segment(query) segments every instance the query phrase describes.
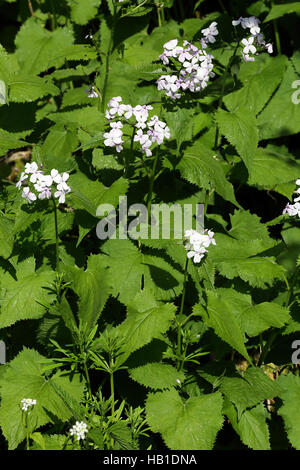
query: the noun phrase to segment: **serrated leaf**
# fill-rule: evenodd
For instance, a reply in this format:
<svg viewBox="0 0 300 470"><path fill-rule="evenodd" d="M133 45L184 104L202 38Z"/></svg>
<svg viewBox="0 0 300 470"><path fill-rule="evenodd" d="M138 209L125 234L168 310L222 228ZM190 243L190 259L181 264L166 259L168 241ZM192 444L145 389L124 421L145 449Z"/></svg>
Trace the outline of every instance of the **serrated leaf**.
<svg viewBox="0 0 300 470"><path fill-rule="evenodd" d="M222 409L222 397L220 393L216 393L193 398L183 401L176 390L160 392L148 396L146 404L146 410L147 420L153 432L160 432L167 446L172 450L210 450L213 448L216 436L221 427L223 422Z"/></svg>
<svg viewBox="0 0 300 470"><path fill-rule="evenodd" d="M227 180L220 164L213 156L213 152L200 143L196 143L195 145L185 151L183 156L176 167L180 172L183 178L201 188L208 189L213 189L225 199L231 201L235 206L239 205L236 201L232 185Z"/></svg>
<svg viewBox="0 0 300 470"><path fill-rule="evenodd" d="M53 422L53 415L62 420L67 420L71 417L71 413L69 409L50 384L56 384L62 389L72 396L75 400L79 401L83 395L84 385L77 374L73 375L72 379L67 375L63 376L58 373L47 379L42 375L42 362L46 359L33 349L24 348L7 366L5 374L1 378L1 393L0 424L3 433L9 444L9 449L14 449L26 438L26 432L22 416L21 405L21 399L26 398L36 399L37 403L33 408L28 418L28 429L30 433L49 422Z"/></svg>
<svg viewBox="0 0 300 470"><path fill-rule="evenodd" d="M76 23L81 25L85 25L88 21L92 19L96 16L98 8L101 4L101 0L66 0L71 9L71 19Z"/></svg>
<svg viewBox="0 0 300 470"><path fill-rule="evenodd" d="M237 412L232 404L227 400L224 412L230 420L230 422L234 429L240 437L241 441L250 448L254 450L270 450L269 431L266 419L268 415L266 410L263 404L260 404L253 408L245 411L239 419Z"/></svg>
<svg viewBox="0 0 300 470"><path fill-rule="evenodd" d="M255 115L249 111L246 107L239 107L239 109L232 112L228 112L222 109L218 110L215 115L216 122L219 127L220 131L226 138L236 149L251 175L252 161L253 155L256 151L258 143L258 133Z"/></svg>
<svg viewBox="0 0 300 470"><path fill-rule="evenodd" d="M51 32L46 29L33 18L29 18L21 27L16 37L16 56L21 66L23 73L39 73L50 68L52 66L60 67L64 62L65 60L62 49L72 45L73 41L73 36L72 31L68 28L61 28Z"/></svg>
<svg viewBox="0 0 300 470"><path fill-rule="evenodd" d="M207 304L206 311L202 308L199 307L204 323L213 328L215 332L221 339L229 344L243 356L251 362L244 343L244 334L238 321L235 316L231 311L228 305L213 291L207 291Z"/></svg>
<svg viewBox="0 0 300 470"><path fill-rule="evenodd" d="M184 380L184 373L176 370L176 368L168 364L156 363L150 363L133 369L132 368L129 372L131 378L137 382L144 386L155 390L160 389L169 389L176 386L180 385Z"/></svg>
<svg viewBox="0 0 300 470"><path fill-rule="evenodd" d="M295 449L300 450L300 422L299 418L300 396L300 378L290 373L286 376L280 375L278 382L282 389L280 397L283 401L283 405L279 408L278 413L283 419L286 432L289 440L292 445Z"/></svg>
<svg viewBox="0 0 300 470"><path fill-rule="evenodd" d="M20 320L40 318L45 313L46 309L56 297L54 293L50 291L55 277L55 273L49 270L45 271L35 272L35 259L32 257L18 263L16 275L18 279L14 279L7 271L1 276L2 280L1 284L2 290L2 297L0 319L0 328L9 326Z"/></svg>
<svg viewBox="0 0 300 470"><path fill-rule="evenodd" d="M124 352L130 353L149 343L154 338L158 338L168 330L175 315L176 307L174 304L168 303L158 303L150 292L144 290L140 293L136 295L134 299L128 303L126 320L118 326L119 334L125 338Z"/></svg>

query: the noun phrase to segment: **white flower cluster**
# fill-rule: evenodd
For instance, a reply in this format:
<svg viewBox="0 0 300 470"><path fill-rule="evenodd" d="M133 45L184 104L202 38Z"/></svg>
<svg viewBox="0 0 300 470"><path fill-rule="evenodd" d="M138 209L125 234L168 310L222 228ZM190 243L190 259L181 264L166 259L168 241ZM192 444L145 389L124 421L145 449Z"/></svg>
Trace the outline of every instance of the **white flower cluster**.
<svg viewBox="0 0 300 470"><path fill-rule="evenodd" d="M297 214L299 218L300 216L300 196L299 196L294 199L294 204L292 204L288 203L283 211L283 214L287 213L291 216L296 216ZM296 194L300 194L300 187L298 188L297 188L295 192ZM299 186L300 186L300 179L297 179L296 181L296 185Z"/></svg>
<svg viewBox="0 0 300 470"><path fill-rule="evenodd" d="M75 426L74 424L70 430L70 434L73 436L74 434L79 442L80 439L85 439L85 435L88 431L87 424L82 421L81 422L77 421L76 420Z"/></svg>
<svg viewBox="0 0 300 470"><path fill-rule="evenodd" d="M55 169L52 169L50 175L45 175L43 171L39 169L37 163L33 162L34 163L26 163L25 167L25 171L21 173L20 179L16 185L18 189L21 189L24 183L22 195L30 204L37 200L37 196L31 189L34 189L38 195L39 200L50 199L52 195L51 188L52 184L56 182L56 192L54 193L54 197L59 199L59 203L64 203L66 194L71 193L71 188L66 183L69 177L69 174L65 172L61 174ZM32 188L30 188L29 183L32 183Z"/></svg>
<svg viewBox="0 0 300 470"><path fill-rule="evenodd" d="M251 17L245 18L241 17L237 20L232 21L233 26L241 25L243 29L250 29L251 36L247 39L245 38L241 41L244 46L242 54L243 58L246 62L252 61L252 62L256 59L249 54L255 55L258 47L264 47L270 55L273 51L273 47L271 43L267 43L265 42L259 26L260 20L252 15Z"/></svg>
<svg viewBox="0 0 300 470"><path fill-rule="evenodd" d="M206 87L210 78L216 76L213 72L213 64L212 62L213 56L198 48L194 45L186 41L182 42L184 47L178 46L178 40L174 39L164 44L164 52L159 56L164 65L168 65L172 60L172 65L177 66L177 69L179 64L180 69L177 75L162 75L157 81L158 90L165 90L167 96L174 100L181 97L180 91L190 90L192 92L198 92ZM202 46L208 42L214 42L217 29L209 28L205 29L206 35Z"/></svg>
<svg viewBox="0 0 300 470"><path fill-rule="evenodd" d="M216 242L214 238L214 232L210 231L206 229L200 233L193 229L185 231L185 242L186 240L185 249L188 251L187 256L189 258L193 258L194 263L199 263L208 251L207 249L210 244L216 245Z"/></svg>
<svg viewBox="0 0 300 470"><path fill-rule="evenodd" d="M213 22L209 27L202 30L201 31L203 34L204 38L201 39L201 44L203 49L207 48L207 43L215 43L216 41L215 35L216 37L219 33L217 27L217 23L215 22Z"/></svg>
<svg viewBox="0 0 300 470"><path fill-rule="evenodd" d="M150 148L155 142L159 145L161 145L165 138L170 138L170 131L165 122L159 120L158 116L154 115L149 120L149 110L153 109L151 105L138 105L134 107L122 103L122 98L120 96L111 98L108 104L108 109L106 112L106 118L109 120L119 117L124 117L126 122L133 117L135 120L134 127L138 129L134 137L134 141L140 143L142 151L148 156L152 155ZM104 133L104 145L110 147L116 147L116 152L121 152L123 149L123 145L124 141L122 140L123 134L123 124L120 120L116 121L110 122L111 131Z"/></svg>
<svg viewBox="0 0 300 470"><path fill-rule="evenodd" d="M27 398L23 398L21 401L22 406L22 410L26 412L28 409L29 408L37 404L35 399Z"/></svg>

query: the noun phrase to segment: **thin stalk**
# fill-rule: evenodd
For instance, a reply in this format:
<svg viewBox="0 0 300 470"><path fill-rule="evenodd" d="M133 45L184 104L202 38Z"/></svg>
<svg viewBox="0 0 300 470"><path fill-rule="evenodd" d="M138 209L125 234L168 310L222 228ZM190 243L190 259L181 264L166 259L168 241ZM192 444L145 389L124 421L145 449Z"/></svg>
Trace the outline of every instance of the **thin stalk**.
<svg viewBox="0 0 300 470"><path fill-rule="evenodd" d="M273 21L272 20L274 30L276 46L277 50L277 52L280 56L281 54L281 45L280 38L277 21L275 18ZM271 4L271 8L273 8L274 3L272 0Z"/></svg>
<svg viewBox="0 0 300 470"><path fill-rule="evenodd" d="M26 410L25 420L26 436L26 449L28 452L29 448L29 441L28 424L28 413Z"/></svg>
<svg viewBox="0 0 300 470"><path fill-rule="evenodd" d="M180 317L182 315L183 311L186 289L186 283L188 272L187 270L188 266L189 258L187 258L186 261L184 273L183 289L179 314L178 316ZM177 334L177 368L179 371L180 365L181 349L182 337L181 330L182 326L180 322L178 325Z"/></svg>
<svg viewBox="0 0 300 470"><path fill-rule="evenodd" d="M154 161L152 171L150 178L149 188L148 195L147 204L148 218L150 218L151 202L152 201L153 187L155 176L156 169L158 160L159 152L158 146L157 148L156 155Z"/></svg>
<svg viewBox="0 0 300 470"><path fill-rule="evenodd" d="M53 32L56 29L57 25L56 13L54 5L53 0L51 0L51 7L52 11L51 20L51 28Z"/></svg>
<svg viewBox="0 0 300 470"><path fill-rule="evenodd" d="M223 78L220 96L218 101L217 110L222 106L225 89L226 83L226 79L233 60L236 55L239 45L239 41L238 41L233 54L230 59L226 67ZM216 131L214 147L215 151L218 147L219 132L219 128L217 125Z"/></svg>
<svg viewBox="0 0 300 470"><path fill-rule="evenodd" d="M28 6L31 16L34 17L34 11L32 5L31 0L28 0Z"/></svg>
<svg viewBox="0 0 300 470"><path fill-rule="evenodd" d="M91 399L92 397L91 385L90 380L89 374L87 366L86 361L84 361L84 369L87 382L89 398Z"/></svg>
<svg viewBox="0 0 300 470"><path fill-rule="evenodd" d="M158 26L161 27L162 25L161 10L161 8L159 7L157 7L157 12Z"/></svg>
<svg viewBox="0 0 300 470"><path fill-rule="evenodd" d="M114 386L114 381L113 372L110 372L110 383L111 393L112 407L111 405L112 416L114 416L115 410L115 403Z"/></svg>
<svg viewBox="0 0 300 470"><path fill-rule="evenodd" d="M185 17L185 12L183 7L182 0L178 0L180 13L181 17L181 20L184 21Z"/></svg>
<svg viewBox="0 0 300 470"><path fill-rule="evenodd" d="M58 227L57 212L57 208L55 200L53 196L52 195L52 199L54 208L54 216L55 230L56 248L56 271L59 271L59 242Z"/></svg>
<svg viewBox="0 0 300 470"><path fill-rule="evenodd" d="M113 24L112 25L108 47L106 55L105 64L105 74L103 87L102 96L101 111L104 112L105 101L106 95L106 91L108 82L109 72L110 62L110 58L112 50L112 46L114 37L115 26L116 22L116 8L114 4Z"/></svg>
<svg viewBox="0 0 300 470"><path fill-rule="evenodd" d="M227 11L224 5L222 0L218 0L218 2L223 13L227 13Z"/></svg>

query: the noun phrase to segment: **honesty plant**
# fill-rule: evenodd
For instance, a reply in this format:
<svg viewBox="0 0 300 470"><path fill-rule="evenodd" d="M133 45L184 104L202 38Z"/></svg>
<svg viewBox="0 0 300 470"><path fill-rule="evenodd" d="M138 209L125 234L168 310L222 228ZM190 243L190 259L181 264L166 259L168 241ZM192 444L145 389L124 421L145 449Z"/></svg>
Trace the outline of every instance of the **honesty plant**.
<svg viewBox="0 0 300 470"><path fill-rule="evenodd" d="M92 0L28 2L2 0L1 5L2 30L0 40L0 334L2 364L0 368L0 449L55 450L162 451L228 449L300 449L299 425L300 387L299 366L293 353L300 336L300 225L300 188L299 109L293 97L300 73L298 4L260 1L238 2L184 2L176 0Z"/></svg>

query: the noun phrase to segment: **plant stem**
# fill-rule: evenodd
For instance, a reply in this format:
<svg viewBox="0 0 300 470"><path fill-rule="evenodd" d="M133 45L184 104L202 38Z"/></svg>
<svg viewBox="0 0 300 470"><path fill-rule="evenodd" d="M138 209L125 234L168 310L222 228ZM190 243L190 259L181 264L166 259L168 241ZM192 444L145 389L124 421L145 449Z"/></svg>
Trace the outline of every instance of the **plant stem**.
<svg viewBox="0 0 300 470"><path fill-rule="evenodd" d="M189 258L186 259L184 274L183 289L179 314L178 316L181 317L181 316L183 312L184 303L186 290L186 283L188 271L187 270L188 266ZM179 321L178 325L177 334L177 369L179 370L180 366L181 348L182 336L181 331L182 325Z"/></svg>
<svg viewBox="0 0 300 470"><path fill-rule="evenodd" d="M110 372L110 383L111 393L112 407L111 405L112 416L114 416L115 410L115 404L114 387L114 381L113 372Z"/></svg>
<svg viewBox="0 0 300 470"><path fill-rule="evenodd" d="M57 25L56 14L54 5L53 0L51 0L51 7L52 11L51 20L51 28L53 32L56 29Z"/></svg>
<svg viewBox="0 0 300 470"><path fill-rule="evenodd" d="M272 21L274 30L276 44L277 52L280 56L281 54L281 45L279 33L278 28L277 20L275 19ZM271 1L271 7L272 9L274 5L274 1Z"/></svg>
<svg viewBox="0 0 300 470"><path fill-rule="evenodd" d="M161 12L161 8L159 7L157 7L157 11L158 25L160 28L162 25Z"/></svg>
<svg viewBox="0 0 300 470"><path fill-rule="evenodd" d="M54 208L54 217L55 229L56 247L56 271L59 272L59 242L58 227L57 212L57 208L55 200L53 196L52 195L52 199Z"/></svg>
<svg viewBox="0 0 300 470"><path fill-rule="evenodd" d="M230 58L225 70L223 78L222 83L221 91L216 111L222 106L225 89L226 83L226 79L233 60L236 55L239 45L239 41L238 41L232 56ZM217 124L215 139L214 148L215 151L218 147L219 133L219 128Z"/></svg>
<svg viewBox="0 0 300 470"><path fill-rule="evenodd" d="M116 19L116 7L114 3L114 5L113 24L110 33L110 37L107 51L105 61L105 74L103 88L102 95L101 112L104 112L105 100L109 74L110 61L110 57L111 55L114 36L115 27Z"/></svg>
<svg viewBox="0 0 300 470"><path fill-rule="evenodd" d="M84 369L87 382L88 388L88 392L90 400L92 397L91 385L90 381L89 374L87 366L86 361L84 361Z"/></svg>
<svg viewBox="0 0 300 470"><path fill-rule="evenodd" d="M31 0L28 0L28 6L31 16L34 17L34 13L32 5Z"/></svg>
<svg viewBox="0 0 300 470"><path fill-rule="evenodd" d="M153 191L153 187L155 176L156 169L158 160L159 152L158 146L157 148L156 155L154 161L152 171L150 178L149 189L148 193L147 204L148 217L150 220L151 214L151 204Z"/></svg>
<svg viewBox="0 0 300 470"><path fill-rule="evenodd" d="M29 448L29 441L28 424L28 413L26 410L25 420L26 436L26 449L28 452Z"/></svg>

